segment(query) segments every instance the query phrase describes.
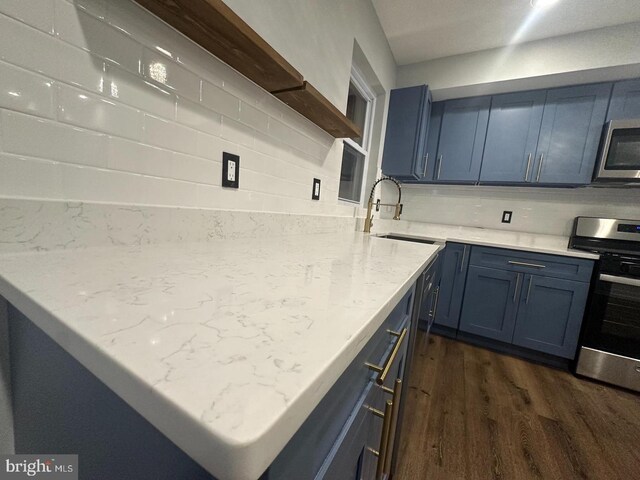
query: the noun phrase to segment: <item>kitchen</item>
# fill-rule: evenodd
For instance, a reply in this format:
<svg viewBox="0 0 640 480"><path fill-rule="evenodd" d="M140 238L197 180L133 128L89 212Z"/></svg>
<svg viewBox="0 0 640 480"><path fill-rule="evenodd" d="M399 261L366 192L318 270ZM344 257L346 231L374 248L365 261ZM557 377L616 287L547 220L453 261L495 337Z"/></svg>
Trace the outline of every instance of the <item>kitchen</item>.
<svg viewBox="0 0 640 480"><path fill-rule="evenodd" d="M327 1L0 0L0 471L20 479L19 469L39 460L72 468L65 478L215 478L219 479L336 478L632 478L639 464L639 280L640 174L640 14L635 1L499 0L489 3L367 0Z"/></svg>

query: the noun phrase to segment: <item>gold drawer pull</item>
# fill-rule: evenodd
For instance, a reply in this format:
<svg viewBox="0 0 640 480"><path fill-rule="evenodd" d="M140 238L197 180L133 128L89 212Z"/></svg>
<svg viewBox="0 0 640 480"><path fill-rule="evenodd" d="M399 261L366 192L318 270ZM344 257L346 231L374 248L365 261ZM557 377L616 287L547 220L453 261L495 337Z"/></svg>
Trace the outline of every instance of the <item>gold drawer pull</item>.
<svg viewBox="0 0 640 480"><path fill-rule="evenodd" d="M407 328L404 328L399 335L396 343L391 353L383 366L372 364L368 362L365 362L365 365L370 369L378 373L376 380L376 384L381 385L384 383L392 365L399 351L406 336L407 332ZM398 332L388 332L394 335Z"/></svg>
<svg viewBox="0 0 640 480"><path fill-rule="evenodd" d="M391 470L391 464L396 435L402 388L402 380L396 379L393 390L392 407L392 411L390 423L390 433L387 442L387 451L385 455L385 464L382 470L388 474Z"/></svg>

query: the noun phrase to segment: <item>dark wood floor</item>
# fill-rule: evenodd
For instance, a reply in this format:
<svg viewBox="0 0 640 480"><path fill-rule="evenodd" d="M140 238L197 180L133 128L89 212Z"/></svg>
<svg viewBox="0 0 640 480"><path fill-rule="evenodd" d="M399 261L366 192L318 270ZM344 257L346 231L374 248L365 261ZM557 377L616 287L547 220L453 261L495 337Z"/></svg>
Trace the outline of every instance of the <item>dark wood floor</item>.
<svg viewBox="0 0 640 480"><path fill-rule="evenodd" d="M429 479L500 479L511 480L544 479L562 480L567 479L640 479L640 396L577 378L570 374L433 335L428 338L420 331L408 391L396 480Z"/></svg>

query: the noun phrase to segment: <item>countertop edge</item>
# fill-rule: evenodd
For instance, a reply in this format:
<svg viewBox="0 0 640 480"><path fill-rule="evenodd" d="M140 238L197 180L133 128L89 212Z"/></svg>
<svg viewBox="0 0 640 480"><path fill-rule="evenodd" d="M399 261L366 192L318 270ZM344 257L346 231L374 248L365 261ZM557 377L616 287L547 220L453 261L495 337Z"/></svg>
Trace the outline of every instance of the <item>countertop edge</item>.
<svg viewBox="0 0 640 480"><path fill-rule="evenodd" d="M358 345L363 346L374 334L394 307L402 298L443 247L436 245L437 249L421 261L411 275L397 288L395 292L361 329L355 333L331 361L330 365L303 390L286 412L250 443L231 445L222 438L214 435L164 396L156 394L145 382L120 365L109 355L88 342L56 316L0 275L0 294L92 374L109 388L156 428L210 473L220 479L255 480L262 475L335 382L359 353ZM280 431L277 435L289 437L283 444L272 441L273 430L286 429L284 433ZM225 453L212 460L210 451L217 448ZM291 414L295 415L295 422L291 421Z"/></svg>

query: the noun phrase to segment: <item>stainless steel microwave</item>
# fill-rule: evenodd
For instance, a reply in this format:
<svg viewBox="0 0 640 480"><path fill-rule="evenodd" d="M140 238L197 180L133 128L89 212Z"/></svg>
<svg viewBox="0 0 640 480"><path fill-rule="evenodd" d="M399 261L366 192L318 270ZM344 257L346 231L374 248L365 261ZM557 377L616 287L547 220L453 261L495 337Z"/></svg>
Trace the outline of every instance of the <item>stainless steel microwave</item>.
<svg viewBox="0 0 640 480"><path fill-rule="evenodd" d="M600 152L594 176L594 182L640 182L640 119L635 120L616 120L610 121L605 125Z"/></svg>

